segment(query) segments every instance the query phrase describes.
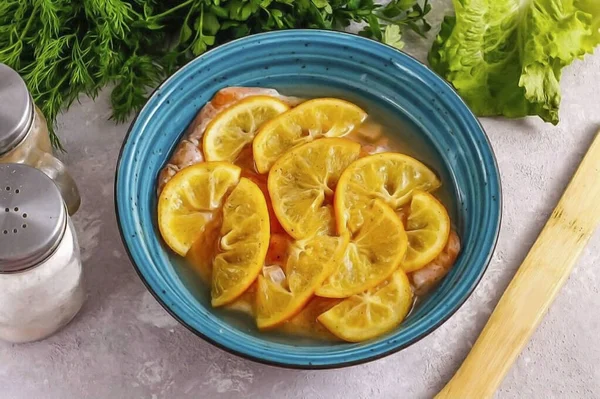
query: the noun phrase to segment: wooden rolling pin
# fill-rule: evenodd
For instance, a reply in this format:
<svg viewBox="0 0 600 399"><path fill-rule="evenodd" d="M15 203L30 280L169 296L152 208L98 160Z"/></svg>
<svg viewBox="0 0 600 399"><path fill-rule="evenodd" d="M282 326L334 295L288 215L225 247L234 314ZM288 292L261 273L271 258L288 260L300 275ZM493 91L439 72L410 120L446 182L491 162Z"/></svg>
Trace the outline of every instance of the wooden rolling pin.
<svg viewBox="0 0 600 399"><path fill-rule="evenodd" d="M580 254L600 221L600 132L599 132L547 223L500 300L469 354L456 374L436 397L438 399L480 399L492 397L508 371L542 319L548 308L567 279Z"/></svg>

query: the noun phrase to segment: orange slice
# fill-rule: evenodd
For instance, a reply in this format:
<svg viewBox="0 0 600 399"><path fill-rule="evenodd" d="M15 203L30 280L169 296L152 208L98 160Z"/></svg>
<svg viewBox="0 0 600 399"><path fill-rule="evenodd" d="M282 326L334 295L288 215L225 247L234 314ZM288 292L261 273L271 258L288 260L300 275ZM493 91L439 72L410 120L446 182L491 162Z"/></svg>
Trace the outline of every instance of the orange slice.
<svg viewBox="0 0 600 399"><path fill-rule="evenodd" d="M364 293L351 296L318 317L318 321L322 324L332 333L341 339L351 342L360 342L380 336L396 328L408 314L412 306L413 300L412 290L406 274L401 270L397 270L390 278L380 285Z"/></svg>
<svg viewBox="0 0 600 399"><path fill-rule="evenodd" d="M274 211L279 221L286 232L295 239L303 239L318 234L334 234L335 226L332 205L335 188L342 172L354 161L360 156L360 144L347 139L339 138L328 138L316 140L289 151L278 160L270 171L268 181L268 188Z"/></svg>
<svg viewBox="0 0 600 399"><path fill-rule="evenodd" d="M408 238L408 248L405 259L402 261L401 266L406 272L410 272L420 269L429 263L441 253L448 241L451 225L449 216L445 208L437 199L427 192L417 191L414 194L411 202L406 224L406 231Z"/></svg>
<svg viewBox="0 0 600 399"><path fill-rule="evenodd" d="M269 216L265 198L259 187L249 179L241 178L239 183L233 190L225 202L223 209L223 222L221 228L220 251L213 260L211 295L213 306L221 306L230 303L240 296L255 280L263 266L269 244Z"/></svg>
<svg viewBox="0 0 600 399"><path fill-rule="evenodd" d="M355 231L362 219L362 210L367 208L372 200L377 198L383 201L395 211L397 211L410 201L415 190L432 191L439 187L441 183L433 171L417 160L406 155L394 153L380 153L362 158L356 161L345 170L339 180L335 195L335 202L336 220L340 231L346 230Z"/></svg>
<svg viewBox="0 0 600 399"><path fill-rule="evenodd" d="M234 163L244 148L252 142L258 130L264 123L289 110L289 106L280 100L269 96L251 96L240 101L218 114L207 127L203 137L203 151L207 161L225 161Z"/></svg>
<svg viewBox="0 0 600 399"><path fill-rule="evenodd" d="M185 256L192 245L204 231L205 227L216 215L217 211L221 208L224 197L239 181L241 171L239 167L223 162L208 162L194 165L181 170L166 184L159 198L158 209L158 224L161 235L168 246L179 255Z"/></svg>
<svg viewBox="0 0 600 399"><path fill-rule="evenodd" d="M256 317L257 325L260 329L272 328L289 319L301 311L304 306L324 280L331 274L340 260L347 244L347 239L341 237L321 236L316 236L309 239L293 242L288 249L289 254L285 268L286 281L282 282L259 275L258 280L256 307L257 313Z"/></svg>
<svg viewBox="0 0 600 399"><path fill-rule="evenodd" d="M253 152L257 170L261 173L267 173L279 157L289 150L298 146L322 137L341 137L351 132L365 120L368 115L361 108L347 101L331 98L321 98L307 101L268 122L260 130L253 141Z"/></svg>
<svg viewBox="0 0 600 399"><path fill-rule="evenodd" d="M343 298L360 293L377 285L389 277L399 266L407 250L407 236L400 220L391 208L381 201L376 199L368 208L363 211L364 220L350 240L343 259L334 272L315 293L320 296L334 298Z"/></svg>

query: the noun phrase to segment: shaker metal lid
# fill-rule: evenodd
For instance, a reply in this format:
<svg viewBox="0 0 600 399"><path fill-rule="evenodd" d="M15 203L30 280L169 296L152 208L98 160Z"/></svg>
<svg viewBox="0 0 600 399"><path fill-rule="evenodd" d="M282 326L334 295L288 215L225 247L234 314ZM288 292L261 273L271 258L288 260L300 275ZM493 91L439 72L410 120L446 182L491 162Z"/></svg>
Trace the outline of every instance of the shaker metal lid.
<svg viewBox="0 0 600 399"><path fill-rule="evenodd" d="M22 271L37 265L51 255L60 242L65 232L67 221L66 209L60 193L53 181L40 171L27 165L17 164L0 164L0 273L8 273Z"/></svg>
<svg viewBox="0 0 600 399"><path fill-rule="evenodd" d="M0 155L6 153L16 147L26 136L30 128L33 121L34 107L30 94L23 80L16 71L4 64L0 63Z"/></svg>

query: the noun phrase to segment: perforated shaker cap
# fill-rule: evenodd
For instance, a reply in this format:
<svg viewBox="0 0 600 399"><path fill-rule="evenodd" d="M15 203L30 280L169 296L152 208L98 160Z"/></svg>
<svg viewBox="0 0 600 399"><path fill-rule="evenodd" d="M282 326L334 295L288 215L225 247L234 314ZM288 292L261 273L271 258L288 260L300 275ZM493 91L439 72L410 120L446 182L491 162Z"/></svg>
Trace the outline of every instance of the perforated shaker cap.
<svg viewBox="0 0 600 399"><path fill-rule="evenodd" d="M14 149L27 135L33 121L34 111L34 106L29 92L23 80L18 73L6 65L0 62L0 156Z"/></svg>
<svg viewBox="0 0 600 399"><path fill-rule="evenodd" d="M54 252L64 235L67 224L67 212L59 190L50 178L35 168L19 164L0 164L0 273L10 273L22 271L40 264Z"/></svg>

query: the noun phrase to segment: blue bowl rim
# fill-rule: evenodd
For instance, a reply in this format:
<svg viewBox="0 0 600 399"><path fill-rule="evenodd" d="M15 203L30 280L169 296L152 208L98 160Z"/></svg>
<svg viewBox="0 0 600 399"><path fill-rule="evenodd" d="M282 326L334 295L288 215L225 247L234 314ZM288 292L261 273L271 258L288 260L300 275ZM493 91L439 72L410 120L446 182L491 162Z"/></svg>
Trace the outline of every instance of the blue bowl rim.
<svg viewBox="0 0 600 399"><path fill-rule="evenodd" d="M503 215L503 200L502 183L496 156L486 131L477 117L452 85L438 75L427 65L411 55L401 50L377 41L347 32L318 29L291 29L258 33L233 40L212 49L191 60L161 82L151 93L130 124L121 146L117 160L114 183L114 203L118 228L121 240L131 263L138 276L146 288L160 305L176 320L191 332L205 341L226 352L245 359L264 365L301 370L318 370L335 369L363 364L383 358L400 351L420 341L432 333L448 320L465 304L481 281L487 271L498 242ZM457 100L464 105L481 130L485 143L490 150L491 159L497 176L498 197L496 202L498 207L498 221L496 225L491 248L485 259L481 272L465 294L443 318L429 328L405 343L391 348L384 352L354 360L332 364L317 365L313 364L292 364L267 360L262 358L238 351L221 344L210 337L197 330L182 319L167 305L150 285L145 278L133 257L127 244L118 205L118 189L119 173L125 148L139 116L150 100L176 73L198 59L206 56L224 46L234 43L242 42L257 37L276 35L280 33L294 31L301 33L323 33L336 35L350 36L358 40L374 42L392 49L420 64L429 70L450 90L456 94Z"/></svg>

